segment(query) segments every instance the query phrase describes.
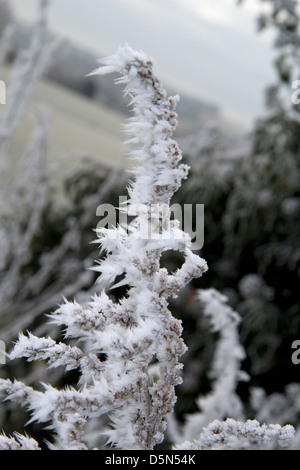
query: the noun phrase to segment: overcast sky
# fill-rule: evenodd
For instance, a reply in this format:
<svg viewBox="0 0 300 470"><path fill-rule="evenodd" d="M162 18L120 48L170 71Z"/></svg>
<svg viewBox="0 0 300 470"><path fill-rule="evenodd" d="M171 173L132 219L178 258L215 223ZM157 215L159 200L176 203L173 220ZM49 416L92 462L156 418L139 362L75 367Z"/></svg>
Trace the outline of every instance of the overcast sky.
<svg viewBox="0 0 300 470"><path fill-rule="evenodd" d="M219 105L223 115L241 123L250 124L263 110L265 87L273 81L275 76L272 64L274 53L272 46L272 37L270 33L258 34L256 30L256 17L262 6L260 0L246 0L243 6L236 6L236 0L52 0L49 12L50 27L60 33L97 52L99 56L114 53L119 43L128 42L130 46L143 50L155 59L157 74L179 92L183 90L204 100ZM32 20L36 14L37 0L11 0L17 12L23 19Z"/></svg>

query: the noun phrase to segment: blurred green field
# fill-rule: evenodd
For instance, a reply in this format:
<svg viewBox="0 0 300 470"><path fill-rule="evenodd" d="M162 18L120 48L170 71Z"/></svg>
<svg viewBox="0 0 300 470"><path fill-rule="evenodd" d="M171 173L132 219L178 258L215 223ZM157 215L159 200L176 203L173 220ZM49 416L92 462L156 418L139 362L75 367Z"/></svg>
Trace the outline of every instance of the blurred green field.
<svg viewBox="0 0 300 470"><path fill-rule="evenodd" d="M119 165L126 166L122 142L125 138L122 134L121 127L126 117L121 114L64 87L47 80L41 80L37 85L31 97L27 114L14 133L10 143L9 155L14 162L18 160L26 148L32 132L36 126L36 116L45 104L50 110L49 135L49 158L55 159L61 171L68 170L75 166L81 156L91 156L111 166ZM6 82L8 89L9 83L10 71L9 67L0 65L0 78ZM8 94L7 103L9 98Z"/></svg>

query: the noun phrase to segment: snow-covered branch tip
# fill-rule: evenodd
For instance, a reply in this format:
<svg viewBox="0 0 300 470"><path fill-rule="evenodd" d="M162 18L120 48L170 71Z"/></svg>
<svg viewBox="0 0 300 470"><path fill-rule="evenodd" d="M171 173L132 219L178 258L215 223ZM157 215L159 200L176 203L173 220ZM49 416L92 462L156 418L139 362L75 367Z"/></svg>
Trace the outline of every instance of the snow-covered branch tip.
<svg viewBox="0 0 300 470"><path fill-rule="evenodd" d="M153 69L153 60L144 53L136 51L126 45L119 47L117 54L100 61L101 66L89 75L103 75L115 72L122 76L116 81L125 85L125 94L130 96L131 100L130 104L133 108L135 115L125 126L125 131L129 134L128 144L134 145L135 149L131 149L129 157L138 163L134 171L135 177L135 183L129 190L131 204L158 204L169 203L171 197L181 184L181 180L187 177L189 167L184 164L178 165L182 157L181 152L177 144L171 137L177 125L177 116L175 109L179 96L169 97Z"/></svg>

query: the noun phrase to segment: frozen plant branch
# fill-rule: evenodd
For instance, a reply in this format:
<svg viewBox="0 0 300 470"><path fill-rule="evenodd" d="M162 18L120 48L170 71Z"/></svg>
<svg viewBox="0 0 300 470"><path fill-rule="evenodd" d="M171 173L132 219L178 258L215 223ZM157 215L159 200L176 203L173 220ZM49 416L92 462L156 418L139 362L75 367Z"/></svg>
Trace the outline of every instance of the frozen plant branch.
<svg viewBox="0 0 300 470"><path fill-rule="evenodd" d="M212 332L220 335L217 341L212 367L209 373L209 377L213 382L211 391L206 396L202 396L197 399L197 404L200 411L187 416L186 421L182 429L181 440L190 440L196 438L203 429L205 427L215 419L224 419L227 415L232 418L241 419L244 414L243 405L239 397L236 393L236 389L239 381L249 380L247 374L241 370L241 363L245 356L245 352L240 343L237 329L240 322L240 317L227 303L227 298L215 289L200 289L198 292L199 301L203 309L203 315L209 319Z"/></svg>
<svg viewBox="0 0 300 470"><path fill-rule="evenodd" d="M20 52L13 70L7 94L7 104L1 114L0 123L0 156L1 170L7 169L7 146L12 132L19 123L26 111L26 106L33 90L37 82L46 70L53 55L61 43L61 39L56 39L49 41L47 30L47 14L48 0L40 0L39 17L30 44L28 48Z"/></svg>
<svg viewBox="0 0 300 470"><path fill-rule="evenodd" d="M176 450L252 450L254 449L259 450L263 449L266 450L283 448L288 447L294 437L295 431L292 425L281 426L277 424L273 425L260 424L257 420L248 420L244 422L237 421L229 418L224 421L215 420L206 427L200 434L199 438L191 442L187 441L172 448Z"/></svg>
<svg viewBox="0 0 300 470"><path fill-rule="evenodd" d="M24 436L18 433L14 433L14 437L8 437L4 434L0 435L0 450L40 450L40 449L37 442L33 439L26 436L27 435Z"/></svg>
<svg viewBox="0 0 300 470"><path fill-rule="evenodd" d="M31 334L21 335L10 357L26 357L28 361L45 359L52 368L64 364L68 369L77 368L81 374L78 387L60 391L46 384L44 392L37 391L19 382L0 380L0 392L9 399L19 401L31 410L32 420L50 424L55 434L55 442L49 447L55 449L88 449L84 433L87 421L110 413L111 429L99 428L99 434L105 434L112 445L122 449L151 449L163 440L167 416L172 413L176 401L175 386L182 381L178 372L182 365L178 362L186 347L181 337L182 329L181 322L173 317L168 308L168 298L177 296L178 291L194 278L202 275L207 269L206 262L191 251L191 240L189 235L180 230L178 221L171 220L168 208L172 196L188 173L188 166L180 164L181 153L176 143L171 138L177 123L175 109L177 98L168 97L153 69L153 61L143 53L135 51L128 46L119 47L117 54L102 61L102 67L92 74L118 72L121 76L119 83L125 83L125 93L130 95L135 117L126 125L132 147L129 156L135 160L134 179L129 188L129 202L122 210L136 217L131 225L101 230L100 246L107 253L94 269L100 273L98 282L102 289L101 294L95 294L87 306L66 300L51 317L53 322L65 329L65 338L78 339L84 343L83 349L55 343L51 338L38 338ZM160 266L160 259L164 251L172 249L184 254L184 263L174 274ZM127 286L127 293L119 300L112 300L108 294L109 290L122 285ZM158 366L159 378L154 379L150 369L154 362ZM136 204L139 208L138 214L133 214ZM152 237L144 237L146 231Z"/></svg>

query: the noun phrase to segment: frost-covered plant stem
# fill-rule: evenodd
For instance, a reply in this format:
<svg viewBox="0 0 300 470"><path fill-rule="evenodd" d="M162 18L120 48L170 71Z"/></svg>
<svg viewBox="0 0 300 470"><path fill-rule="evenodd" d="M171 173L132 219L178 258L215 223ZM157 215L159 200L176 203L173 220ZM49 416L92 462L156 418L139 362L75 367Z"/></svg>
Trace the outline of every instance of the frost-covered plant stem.
<svg viewBox="0 0 300 470"><path fill-rule="evenodd" d="M238 328L240 321L240 317L227 303L227 298L215 289L200 289L198 292L198 297L203 310L203 315L209 319L212 332L219 335L212 365L209 376L212 381L212 390L205 396L201 396L196 400L200 411L187 416L186 421L181 429L181 434L177 437L182 441L196 439L206 426L213 421L217 419L224 419L227 415L231 418L240 419L244 418L244 411L242 402L236 393L237 384L241 381L248 380L247 374L241 370L241 362L245 357L245 353L243 348L239 341Z"/></svg>
<svg viewBox="0 0 300 470"><path fill-rule="evenodd" d="M37 82L45 71L53 54L61 43L61 39L48 40L47 25L47 9L49 0L40 0L40 6L39 17L32 38L30 46L21 52L17 58L12 74L7 94L7 104L1 114L0 125L0 157L1 169L6 169L5 165L7 157L6 150L12 131L17 127L26 110L26 105L31 94Z"/></svg>
<svg viewBox="0 0 300 470"><path fill-rule="evenodd" d="M130 137L128 142L134 145L129 154L138 163L133 173L135 177L130 187L128 204L121 209L128 215L136 215L131 225L102 230L100 242L106 256L94 269L100 273L98 283L103 290L100 295L96 294L86 307L66 301L52 316L52 321L65 328L65 337L80 338L85 344L83 348L54 343L53 339L21 335L9 358L27 357L29 361L43 359L53 368L63 364L69 369L79 369L81 373L78 389L58 390L47 385L44 392L36 391L20 382L0 381L0 391L9 399L18 400L32 411L32 419L42 422L51 421L57 438L53 448L85 449L84 432L86 421L110 413L112 429L104 431L113 445L123 449L151 449L163 440L167 417L172 411L176 400L175 386L182 381L177 371L182 367L178 359L187 349L181 337L182 329L181 322L173 317L168 308L168 298L177 296L178 290L207 270L206 262L192 252L190 236L181 230L177 221L171 221L169 207L170 199L188 173L188 167L180 163L181 153L176 143L171 137L177 125L175 109L177 98L168 97L153 69L153 62L144 54L125 46L119 48L118 53L102 61L102 66L92 74L118 73L122 76L119 82L126 84L125 93L130 95L135 115L126 127ZM175 250L183 253L185 261L174 274L159 266L161 255L165 250ZM127 286L127 294L116 302L106 292L118 286ZM159 378L155 380L150 370L153 362L159 366ZM97 353L105 354L105 360L98 358Z"/></svg>
<svg viewBox="0 0 300 470"><path fill-rule="evenodd" d="M237 421L233 419L229 418L224 421L215 420L208 425L200 434L199 438L191 442L187 441L174 447L175 450L267 450L285 448L289 446L294 438L295 430L291 425L280 426L279 424L261 424L256 420L248 420L244 422Z"/></svg>

